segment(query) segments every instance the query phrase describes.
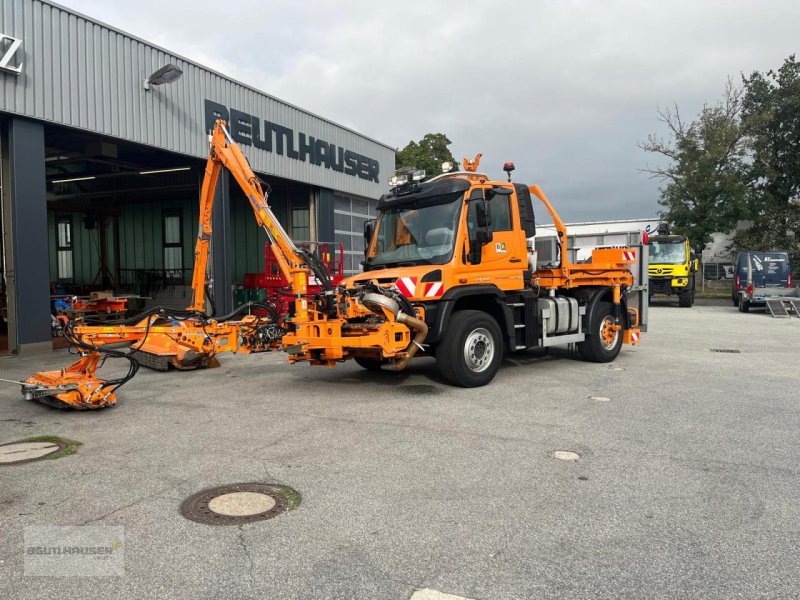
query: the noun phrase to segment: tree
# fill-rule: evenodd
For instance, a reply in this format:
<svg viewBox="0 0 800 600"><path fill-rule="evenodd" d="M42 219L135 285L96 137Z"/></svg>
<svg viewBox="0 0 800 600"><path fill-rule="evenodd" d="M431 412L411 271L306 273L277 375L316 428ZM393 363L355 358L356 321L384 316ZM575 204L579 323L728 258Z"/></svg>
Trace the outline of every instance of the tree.
<svg viewBox="0 0 800 600"><path fill-rule="evenodd" d="M753 225L747 230L738 233L734 241L737 247L743 249L785 249L791 253L795 265L800 264L800 64L791 54L778 71L769 70L766 74L755 72L744 78L743 118L750 135L752 150L752 183L750 192L748 217Z"/></svg>
<svg viewBox="0 0 800 600"><path fill-rule="evenodd" d="M442 162L451 161L456 164L452 154L448 147L452 143L444 133L428 133L418 142L410 141L403 149L396 151L396 168L413 167L426 170L426 176L430 177L440 174Z"/></svg>
<svg viewBox="0 0 800 600"><path fill-rule="evenodd" d="M710 241L712 233L732 231L738 220L747 214L746 205L748 189L748 178L746 125L742 119L742 101L743 91L728 80L723 98L713 105L704 105L695 121L685 122L681 116L677 105L672 109L658 110L659 118L669 129L669 140L650 134L646 142L638 144L642 149L668 159L668 166L642 169L665 184L660 189L659 203L667 209L660 215L671 224L675 232L687 236L693 245L703 247Z"/></svg>

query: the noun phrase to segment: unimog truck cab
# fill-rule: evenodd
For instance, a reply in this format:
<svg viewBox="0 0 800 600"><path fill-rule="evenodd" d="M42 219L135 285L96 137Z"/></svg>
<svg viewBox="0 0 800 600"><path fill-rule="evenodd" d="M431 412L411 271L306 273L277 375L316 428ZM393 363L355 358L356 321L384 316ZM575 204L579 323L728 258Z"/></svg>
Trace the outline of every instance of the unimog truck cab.
<svg viewBox="0 0 800 600"><path fill-rule="evenodd" d="M435 355L439 371L451 383L467 387L483 385L493 378L505 352L573 343L585 359L604 363L617 357L623 342L638 343L640 329L639 296L632 291L633 277L628 267L636 263L637 250L629 248L595 249L591 264L571 264L567 260L565 227L539 187L510 182L511 163L506 163L509 181L494 181L477 171L477 161L464 161L468 171L443 174L423 183L421 173L411 170L393 178L391 191L378 201L378 220L366 224L364 272L346 281L351 286L367 283L399 289L407 302L406 311L411 310L425 320L429 330L420 354ZM529 239L535 235L534 198L543 203L557 224L562 251L560 264L538 270ZM354 357L365 368L378 369L386 362L380 357L366 352Z"/></svg>
<svg viewBox="0 0 800 600"><path fill-rule="evenodd" d="M691 307L694 301L695 285L695 274L698 270L699 265L687 237L679 235L670 235L668 224L662 223L658 225L657 234L649 237L649 296L657 295L677 296L680 307Z"/></svg>

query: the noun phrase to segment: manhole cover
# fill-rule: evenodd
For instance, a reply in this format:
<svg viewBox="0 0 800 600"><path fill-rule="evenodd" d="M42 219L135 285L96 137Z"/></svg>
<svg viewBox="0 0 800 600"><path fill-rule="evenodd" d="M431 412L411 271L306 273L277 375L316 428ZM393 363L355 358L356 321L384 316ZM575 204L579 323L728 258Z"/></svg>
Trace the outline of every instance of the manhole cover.
<svg viewBox="0 0 800 600"><path fill-rule="evenodd" d="M566 461L576 461L581 457L578 453L570 451L554 451L552 454L553 458Z"/></svg>
<svg viewBox="0 0 800 600"><path fill-rule="evenodd" d="M34 442L18 442L6 444L0 446L0 464L14 464L35 461L57 452L63 449L64 445L56 442L48 441L38 441Z"/></svg>
<svg viewBox="0 0 800 600"><path fill-rule="evenodd" d="M711 352L720 353L741 353L741 350L737 349L714 348L713 348L708 350Z"/></svg>
<svg viewBox="0 0 800 600"><path fill-rule="evenodd" d="M191 520L210 525L236 525L269 519L295 508L300 505L300 494L291 488L274 484L243 483L222 486L202 491L186 499L179 508L182 515Z"/></svg>
<svg viewBox="0 0 800 600"><path fill-rule="evenodd" d="M598 402L609 402L612 400L608 397L600 396L590 396L589 399Z"/></svg>

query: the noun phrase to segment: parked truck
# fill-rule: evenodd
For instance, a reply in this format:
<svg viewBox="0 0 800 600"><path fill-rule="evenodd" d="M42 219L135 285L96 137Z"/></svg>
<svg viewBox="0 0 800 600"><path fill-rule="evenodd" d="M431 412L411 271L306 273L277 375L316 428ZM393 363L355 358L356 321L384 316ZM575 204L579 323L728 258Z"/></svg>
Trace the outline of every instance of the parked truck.
<svg viewBox="0 0 800 600"><path fill-rule="evenodd" d="M800 316L800 299L798 299L798 290L793 283L791 262L788 252L779 250L769 251L745 251L739 252L736 259L735 272L732 288L732 299L734 306L738 306L740 312L747 312L752 308L766 307L773 316L780 317L791 315Z"/></svg>
<svg viewBox="0 0 800 600"><path fill-rule="evenodd" d="M694 304L695 282L695 274L699 269L699 263L686 236L670 234L669 227L666 223L662 223L658 226L656 235L649 236L649 294L651 298L655 295L677 296L679 307L690 307Z"/></svg>
<svg viewBox="0 0 800 600"><path fill-rule="evenodd" d="M269 207L266 190L227 131L223 121L217 121L213 134L201 194L200 224L196 246L192 304L187 310L153 309L123 323L98 325L81 320L69 323L64 333L81 357L65 370L35 373L21 387L25 397L72 408L98 408L116 403L116 390L135 375L135 353L148 343L155 352L181 352L180 362L212 366L216 353L285 350L289 362L331 366L352 358L363 368L403 370L415 356L435 356L438 371L452 385L471 387L486 385L494 378L505 354L526 349L573 345L586 361L613 362L624 343L636 345L646 324L646 299L634 275L642 247L595 248L590 261L575 265L568 260L566 228L540 187L511 182L512 163L505 164L508 181L496 181L477 171L480 160L464 161L464 171L453 173L453 165L443 165L443 174L424 182L425 172L410 170L393 176L390 191L379 200L377 221L366 224L364 272L334 284L323 260L291 241ZM231 315L212 317L203 312L215 183L225 167L243 190L258 224L266 230L277 265L293 297L285 311L272 302L260 307L244 306ZM535 236L534 199L540 200L553 219L559 238L561 258L540 268L527 239ZM108 356L130 360L131 369L125 377L104 381L96 371ZM108 348L108 344L130 343L132 352ZM311 280L321 287L310 289Z"/></svg>

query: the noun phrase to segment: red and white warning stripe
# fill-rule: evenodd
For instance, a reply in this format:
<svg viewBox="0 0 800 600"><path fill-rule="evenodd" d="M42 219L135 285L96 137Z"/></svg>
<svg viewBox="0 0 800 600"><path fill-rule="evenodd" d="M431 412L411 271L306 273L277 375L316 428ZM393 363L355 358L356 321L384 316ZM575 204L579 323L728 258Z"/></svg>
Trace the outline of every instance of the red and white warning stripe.
<svg viewBox="0 0 800 600"><path fill-rule="evenodd" d="M639 343L640 339L640 333L638 332L631 332L630 335L630 341L632 344L635 343Z"/></svg>
<svg viewBox="0 0 800 600"><path fill-rule="evenodd" d="M403 277L398 279L395 285L400 292L408 298L415 297L416 293L417 278L413 277Z"/></svg>
<svg viewBox="0 0 800 600"><path fill-rule="evenodd" d="M441 296L443 291L443 286L442 282L433 282L427 284L425 291L425 298L435 298Z"/></svg>
<svg viewBox="0 0 800 600"><path fill-rule="evenodd" d="M623 251L623 259L626 260L630 260L632 261L636 259L636 254L635 250L630 250L628 251Z"/></svg>

